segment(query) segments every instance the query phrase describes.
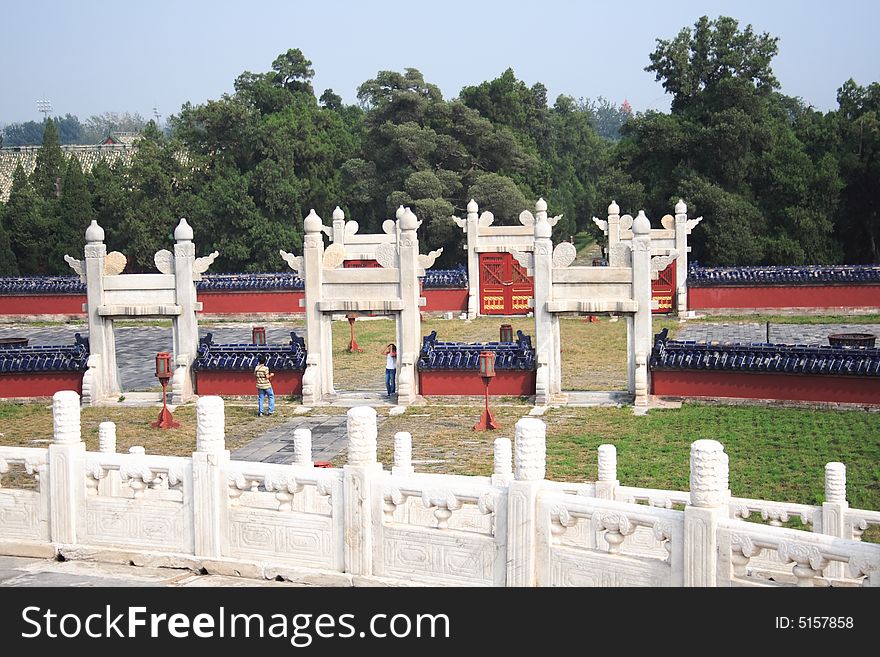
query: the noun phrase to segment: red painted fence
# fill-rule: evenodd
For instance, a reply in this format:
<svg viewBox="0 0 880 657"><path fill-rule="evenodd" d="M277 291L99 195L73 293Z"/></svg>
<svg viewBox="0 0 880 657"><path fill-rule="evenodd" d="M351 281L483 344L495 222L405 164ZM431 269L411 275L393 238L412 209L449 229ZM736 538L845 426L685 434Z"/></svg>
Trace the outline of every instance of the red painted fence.
<svg viewBox="0 0 880 657"><path fill-rule="evenodd" d="M826 285L752 286L748 287L732 286L706 287L688 287L688 306L693 310L726 309L824 308L873 308L880 307L880 285L867 284L855 285Z"/></svg>
<svg viewBox="0 0 880 657"><path fill-rule="evenodd" d="M652 394L660 396L784 400L880 405L880 377L809 375L751 372L674 370L654 370L651 376Z"/></svg>
<svg viewBox="0 0 880 657"><path fill-rule="evenodd" d="M61 372L26 372L4 373L0 374L0 398L15 398L50 397L59 391L72 390L82 395L82 387L83 371L63 371Z"/></svg>
<svg viewBox="0 0 880 657"><path fill-rule="evenodd" d="M257 395L253 371L201 370L194 373L195 379L196 393L200 395ZM302 395L302 380L303 372L295 371L277 370L272 380L273 391L277 395Z"/></svg>
<svg viewBox="0 0 880 657"><path fill-rule="evenodd" d="M461 395L485 395L485 385L477 370L428 370L419 372L419 391L421 395L436 395L440 396ZM536 372L523 370L496 370L496 375L491 382L489 388L489 396L500 396L504 395L519 396L531 396L535 394L535 386Z"/></svg>

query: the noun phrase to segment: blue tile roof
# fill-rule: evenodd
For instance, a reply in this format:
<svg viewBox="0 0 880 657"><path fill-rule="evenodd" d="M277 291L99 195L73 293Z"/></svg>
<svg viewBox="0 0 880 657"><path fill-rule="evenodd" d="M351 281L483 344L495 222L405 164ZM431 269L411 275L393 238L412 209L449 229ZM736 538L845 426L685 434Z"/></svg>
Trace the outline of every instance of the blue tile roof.
<svg viewBox="0 0 880 657"><path fill-rule="evenodd" d="M304 339L298 336L292 330L290 342L286 344L214 343L212 333L208 332L199 342L197 356L193 364L193 370L251 371L257 366L259 355L265 355L267 360L266 365L273 371L304 371L306 366L306 351Z"/></svg>
<svg viewBox="0 0 880 657"><path fill-rule="evenodd" d="M89 339L82 337L80 333L75 333L74 345L24 346L6 346L0 345L0 373L82 371L87 370L87 362L89 355Z"/></svg>
<svg viewBox="0 0 880 657"><path fill-rule="evenodd" d="M835 283L858 284L880 284L880 266L874 265L789 266L702 267L695 263L688 267L688 286L694 287L740 286L757 285L818 285Z"/></svg>
<svg viewBox="0 0 880 657"><path fill-rule="evenodd" d="M656 335L649 366L653 370L700 370L762 372L820 375L880 376L880 348L845 346L799 345L760 343L722 343L667 340L668 328Z"/></svg>
<svg viewBox="0 0 880 657"><path fill-rule="evenodd" d="M419 370L479 370L479 356L482 351L492 351L495 355L495 370L536 370L535 350L531 344L531 337L518 330L516 342L467 343L438 341L436 330L423 337L423 344L417 364Z"/></svg>

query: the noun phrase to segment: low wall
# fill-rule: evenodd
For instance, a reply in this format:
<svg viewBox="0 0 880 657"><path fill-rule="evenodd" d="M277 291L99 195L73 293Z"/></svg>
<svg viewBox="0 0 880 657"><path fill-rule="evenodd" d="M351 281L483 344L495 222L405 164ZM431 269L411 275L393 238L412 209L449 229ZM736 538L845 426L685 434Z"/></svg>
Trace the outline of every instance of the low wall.
<svg viewBox="0 0 880 657"><path fill-rule="evenodd" d="M86 294L60 294L56 295L50 294L43 295L39 294L31 295L0 295L0 316L37 316L41 315L66 316L74 316L85 317L84 305L87 301Z"/></svg>
<svg viewBox="0 0 880 657"><path fill-rule="evenodd" d="M536 417L521 418L515 425L513 441L503 436L494 440L494 469L490 477L417 473L412 465L412 435L401 431L394 436L393 465L387 469L377 460L377 415L371 407L349 409L347 463L343 468L317 468L311 458L311 431L301 428L293 433L293 465L231 460L225 442L223 399L204 395L197 400L196 449L189 458L116 452L116 426L109 421L99 425L99 452L88 452L81 438L80 399L69 390L53 396L55 434L50 447L0 447L0 475L17 468L19 478L32 478L27 488L0 487L0 554L128 563L328 586L424 585L439 586L719 586L880 586L880 546L858 541L866 527L880 525L880 512L850 508L846 499L846 467L838 461L826 464L824 504L810 505L735 497L729 492L729 458L717 440L696 440L691 446L688 492L625 486L618 479L616 447L607 443L598 447L598 479L594 482L546 481L546 424ZM777 525L796 516L813 531L792 530Z"/></svg>
<svg viewBox="0 0 880 657"><path fill-rule="evenodd" d="M847 403L871 405L880 405L880 377L850 377L799 375L758 372L744 372L669 370L652 371L651 382L652 394L662 396L709 398L731 398L794 401Z"/></svg>
<svg viewBox="0 0 880 657"><path fill-rule="evenodd" d="M688 309L699 311L739 311L743 310L760 311L784 309L815 310L855 309L874 310L880 309L880 285L825 285L756 286L690 287L688 291Z"/></svg>
<svg viewBox="0 0 880 657"><path fill-rule="evenodd" d="M257 394L253 371L219 371L203 370L194 372L196 395L233 395L240 396ZM273 390L276 395L302 395L302 381L303 371L285 371L276 371L272 380Z"/></svg>
<svg viewBox="0 0 880 657"><path fill-rule="evenodd" d="M440 396L459 395L485 395L485 386L479 372L474 370L430 370L428 371L419 371L419 391L421 395L436 395ZM536 372L519 370L496 370L496 375L492 380L489 387L489 396L535 396L536 380Z"/></svg>
<svg viewBox="0 0 880 657"><path fill-rule="evenodd" d="M467 312L468 304L468 289L428 289L421 292L426 301L426 305L420 308L424 312Z"/></svg>
<svg viewBox="0 0 880 657"><path fill-rule="evenodd" d="M199 315L238 315L265 314L278 316L298 315L304 312L300 302L304 299L304 292L297 290L260 290L242 291L212 290L198 292L196 299L204 305ZM87 300L84 294L54 295L50 294L14 295L0 295L0 316L21 317L31 316L86 317L83 307ZM426 312L467 312L468 289L429 289L422 292L427 304L420 309Z"/></svg>
<svg viewBox="0 0 880 657"><path fill-rule="evenodd" d="M59 372L26 372L0 373L0 398L16 398L49 397L60 391L72 390L82 394L83 371L61 371Z"/></svg>

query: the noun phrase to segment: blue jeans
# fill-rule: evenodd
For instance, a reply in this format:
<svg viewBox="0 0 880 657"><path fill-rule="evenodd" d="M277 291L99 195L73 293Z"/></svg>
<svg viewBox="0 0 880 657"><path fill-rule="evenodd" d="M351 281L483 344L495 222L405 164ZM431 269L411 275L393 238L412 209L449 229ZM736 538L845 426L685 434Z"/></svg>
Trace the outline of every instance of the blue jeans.
<svg viewBox="0 0 880 657"><path fill-rule="evenodd" d="M390 395L395 393L395 385L396 369L385 369L385 382L386 386L387 394Z"/></svg>
<svg viewBox="0 0 880 657"><path fill-rule="evenodd" d="M275 398L273 389L271 387L267 389L258 389L258 393L259 399L258 398L259 413L262 415L264 411L264 397L268 397L268 414L273 414L275 407Z"/></svg>

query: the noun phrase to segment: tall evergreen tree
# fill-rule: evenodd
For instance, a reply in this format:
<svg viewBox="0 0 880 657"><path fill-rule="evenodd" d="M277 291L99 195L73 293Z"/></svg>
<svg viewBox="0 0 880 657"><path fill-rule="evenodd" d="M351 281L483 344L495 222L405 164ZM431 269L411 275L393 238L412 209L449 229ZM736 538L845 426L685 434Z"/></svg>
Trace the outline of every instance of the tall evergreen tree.
<svg viewBox="0 0 880 657"><path fill-rule="evenodd" d="M0 275L5 276L15 276L19 274L17 262L14 252L12 250L10 238L6 226L6 212L5 206L0 205Z"/></svg>
<svg viewBox="0 0 880 657"><path fill-rule="evenodd" d="M75 255L82 251L84 233L94 214L90 192L78 158L72 156L68 161L63 181L57 228L51 246L51 253L49 261L50 273L65 273L69 270L63 258L65 254Z"/></svg>
<svg viewBox="0 0 880 657"><path fill-rule="evenodd" d="M46 245L50 236L47 232L41 213L42 201L33 189L23 168L19 162L14 170L10 194L5 210L4 223L17 264L20 275L40 275L46 273L48 260Z"/></svg>
<svg viewBox="0 0 880 657"><path fill-rule="evenodd" d="M61 184L64 171L64 157L60 145L57 127L54 120L46 118L44 126L42 146L37 155L35 168L32 175L32 185L37 194L46 199L58 199L61 194Z"/></svg>

